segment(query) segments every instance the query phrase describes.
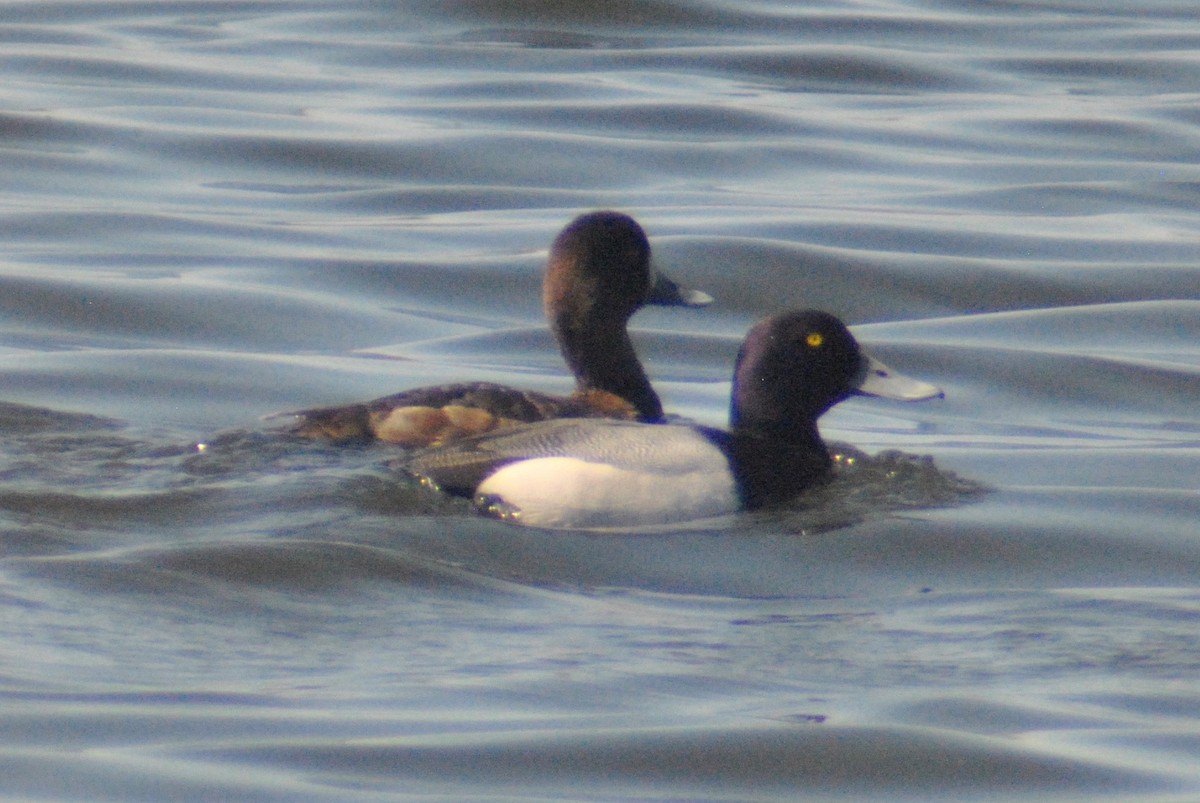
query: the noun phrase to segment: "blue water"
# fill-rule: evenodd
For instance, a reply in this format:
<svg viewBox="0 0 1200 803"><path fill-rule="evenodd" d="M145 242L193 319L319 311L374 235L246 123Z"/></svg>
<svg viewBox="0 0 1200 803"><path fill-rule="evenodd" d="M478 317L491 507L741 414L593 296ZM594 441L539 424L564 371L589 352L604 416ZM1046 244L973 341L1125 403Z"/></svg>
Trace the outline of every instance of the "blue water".
<svg viewBox="0 0 1200 803"><path fill-rule="evenodd" d="M652 2L40 2L0 4L0 618L0 797L17 800L705 800L824 799L1187 800L1200 793L1200 413L1200 12L1187 2ZM484 378L558 392L570 383L540 320L540 270L550 238L577 212L606 207L629 211L646 226L660 267L718 299L708 310L644 310L634 320L636 343L668 410L717 426L725 419L731 358L749 324L784 307L819 306L843 316L868 348L897 369L944 387L946 400L914 405L852 399L822 419L823 433L856 462L801 508L645 533L545 533L486 520L417 487L394 470L395 449L295 442L268 413L361 400L431 382Z"/></svg>

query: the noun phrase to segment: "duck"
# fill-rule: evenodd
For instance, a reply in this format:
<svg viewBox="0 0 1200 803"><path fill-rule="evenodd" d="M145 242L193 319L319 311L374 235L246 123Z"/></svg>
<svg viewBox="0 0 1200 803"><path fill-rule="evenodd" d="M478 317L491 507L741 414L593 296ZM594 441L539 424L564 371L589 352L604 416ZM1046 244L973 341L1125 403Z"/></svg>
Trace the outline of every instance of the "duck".
<svg viewBox="0 0 1200 803"><path fill-rule="evenodd" d="M938 387L900 374L864 352L841 319L820 310L793 310L770 316L750 328L737 354L733 371L728 430L678 422L655 426L624 420L560 420L529 424L415 453L403 469L425 485L447 494L470 498L478 512L518 524L551 529L600 529L670 524L784 505L832 475L832 459L818 432L817 419L835 405L855 395L915 401L944 397Z"/></svg>
<svg viewBox="0 0 1200 803"><path fill-rule="evenodd" d="M576 385L573 393L564 397L487 382L463 382L408 390L362 403L309 409L286 414L294 419L287 431L297 436L338 441L382 441L406 447L440 446L460 438L527 423L562 418L614 418L649 423L662 422L664 409L636 354L627 329L628 320L644 305L703 307L714 300L705 292L683 288L653 266L648 237L639 223L623 212L600 210L578 215L561 230L551 245L543 279L543 304L546 318Z"/></svg>

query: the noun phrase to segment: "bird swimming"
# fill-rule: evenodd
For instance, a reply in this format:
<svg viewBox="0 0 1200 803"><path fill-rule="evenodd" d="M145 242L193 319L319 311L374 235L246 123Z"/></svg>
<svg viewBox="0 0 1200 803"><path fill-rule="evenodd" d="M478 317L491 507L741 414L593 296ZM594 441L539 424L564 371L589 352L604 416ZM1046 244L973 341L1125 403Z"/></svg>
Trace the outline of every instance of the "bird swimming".
<svg viewBox="0 0 1200 803"><path fill-rule="evenodd" d="M298 411L289 431L300 436L341 441L380 440L410 447L443 444L462 437L530 422L559 418L609 417L655 423L663 419L662 405L638 359L627 330L628 319L645 304L698 307L712 302L711 295L682 288L652 266L649 241L643 229L632 217L616 211L596 211L577 216L557 236L551 246L543 280L543 307L565 362L575 378L575 392L565 397L488 382L465 382L412 389L366 402Z"/></svg>
<svg viewBox="0 0 1200 803"><path fill-rule="evenodd" d="M524 525L555 528L605 528L664 524L781 505L830 476L832 461L818 431L817 419L832 406L856 394L911 401L942 397L937 387L902 375L864 353L843 322L825 312L801 309L772 316L751 327L742 344L733 371L728 430L683 424L650 425L628 421L592 419L546 421L468 438L446 446L420 451L409 460L405 468L424 482L451 494L470 497L480 511Z"/></svg>

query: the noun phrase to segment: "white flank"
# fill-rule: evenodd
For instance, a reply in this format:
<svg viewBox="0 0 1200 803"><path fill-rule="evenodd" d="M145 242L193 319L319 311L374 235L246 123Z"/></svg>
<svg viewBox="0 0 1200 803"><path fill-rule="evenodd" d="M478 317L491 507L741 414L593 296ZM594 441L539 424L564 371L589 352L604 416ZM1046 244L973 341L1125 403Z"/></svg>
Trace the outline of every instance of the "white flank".
<svg viewBox="0 0 1200 803"><path fill-rule="evenodd" d="M476 493L501 499L515 512L514 520L525 525L553 528L602 528L662 524L693 520L734 512L739 504L731 472L722 453L713 446L700 455L693 448L687 462L664 469L662 462L652 468L635 468L590 461L574 457L542 457L525 460L505 466L485 480Z"/></svg>

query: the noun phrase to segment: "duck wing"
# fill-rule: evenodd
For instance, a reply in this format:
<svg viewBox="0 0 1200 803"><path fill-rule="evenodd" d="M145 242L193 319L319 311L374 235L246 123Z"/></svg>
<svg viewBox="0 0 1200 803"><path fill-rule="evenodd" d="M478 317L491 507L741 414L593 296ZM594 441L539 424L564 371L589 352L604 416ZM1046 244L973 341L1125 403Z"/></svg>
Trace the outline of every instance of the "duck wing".
<svg viewBox="0 0 1200 803"><path fill-rule="evenodd" d="M503 466L520 461L550 457L568 457L583 461L656 474L666 477L694 471L697 465L712 460L713 444L723 434L697 427L666 424L652 424L606 419L561 419L517 426L505 430L459 440L446 446L418 452L405 466L410 473L448 493L470 497L485 479Z"/></svg>

